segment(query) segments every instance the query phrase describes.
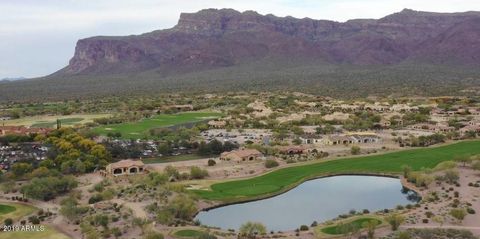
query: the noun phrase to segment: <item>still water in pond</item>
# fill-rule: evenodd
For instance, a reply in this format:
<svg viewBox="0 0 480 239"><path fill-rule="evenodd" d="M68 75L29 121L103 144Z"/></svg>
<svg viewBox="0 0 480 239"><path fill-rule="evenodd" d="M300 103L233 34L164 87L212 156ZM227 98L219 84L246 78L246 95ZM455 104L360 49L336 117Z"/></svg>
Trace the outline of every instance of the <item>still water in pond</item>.
<svg viewBox="0 0 480 239"><path fill-rule="evenodd" d="M308 181L285 193L268 199L226 206L199 213L196 218L200 220L202 224L212 226L220 227L224 229L238 229L240 225L248 221L261 222L270 230L289 230L297 228L302 224L309 225L314 221L322 222L336 217L341 214L346 214L353 209L359 211L367 209L371 212L416 202L418 200L416 194L403 188L399 179L385 177L367 176L335 176Z"/></svg>

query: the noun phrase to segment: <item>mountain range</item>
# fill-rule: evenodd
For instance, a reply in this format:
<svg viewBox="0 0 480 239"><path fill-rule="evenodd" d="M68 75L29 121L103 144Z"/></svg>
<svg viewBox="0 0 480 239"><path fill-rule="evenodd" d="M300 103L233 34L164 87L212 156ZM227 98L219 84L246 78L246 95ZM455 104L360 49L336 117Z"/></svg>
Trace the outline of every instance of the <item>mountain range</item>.
<svg viewBox="0 0 480 239"><path fill-rule="evenodd" d="M5 78L0 79L0 81L12 81L21 80L28 79L24 77L7 77Z"/></svg>
<svg viewBox="0 0 480 239"><path fill-rule="evenodd" d="M410 94L442 94L480 85L479 73L480 59L480 12L448 13L423 12L406 9L379 19L356 19L343 22L262 15L252 11L239 12L231 9L208 9L193 13L182 13L177 25L170 29L159 30L139 35L123 36L99 36L78 40L74 55L67 66L47 77L19 82L4 83L0 89L0 100L15 100L16 95L30 95L35 91L54 99L52 93L77 97L145 92L150 93L185 90L253 90L263 89L280 90L288 88L304 89L334 96L349 91L352 95L405 93Z"/></svg>

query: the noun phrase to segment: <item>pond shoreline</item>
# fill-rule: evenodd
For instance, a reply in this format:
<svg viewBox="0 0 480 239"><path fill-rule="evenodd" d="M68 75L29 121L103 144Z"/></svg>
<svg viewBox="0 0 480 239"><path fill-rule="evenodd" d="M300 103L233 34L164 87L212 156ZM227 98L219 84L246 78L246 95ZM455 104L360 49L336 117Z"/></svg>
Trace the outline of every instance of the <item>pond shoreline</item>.
<svg viewBox="0 0 480 239"><path fill-rule="evenodd" d="M205 206L201 207L193 216L194 219L200 212L206 212L215 209L227 206L234 205L243 204L263 200L275 197L288 192L292 190L302 184L306 182L318 179L334 177L339 176L366 176L379 177L399 179L402 186L407 189L414 192L422 198L422 192L414 185L410 183L402 176L397 175L393 174L381 173L338 173L332 174L322 175L306 179L298 183L293 185L286 190L283 190L276 193L270 194L263 196L253 198L249 198L242 200L227 202L214 201L213 205ZM211 202L213 201L203 200L203 202Z"/></svg>

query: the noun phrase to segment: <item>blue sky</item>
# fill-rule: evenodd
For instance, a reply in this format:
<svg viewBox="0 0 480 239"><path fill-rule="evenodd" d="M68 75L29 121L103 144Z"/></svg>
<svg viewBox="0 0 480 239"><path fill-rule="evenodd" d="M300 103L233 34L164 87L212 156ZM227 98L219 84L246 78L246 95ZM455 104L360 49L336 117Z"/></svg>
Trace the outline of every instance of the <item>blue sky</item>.
<svg viewBox="0 0 480 239"><path fill-rule="evenodd" d="M159 29L169 28L175 25L181 12L194 12L206 8L233 8L241 11L253 10L263 14L271 13L278 16L309 17L315 19L326 19L340 21L356 18L379 18L407 7L416 10L444 12L457 12L473 10L480 11L480 1L475 0L320 0L171 0L0 0L0 9L0 78L21 76L32 77L47 75L67 65L74 52L75 43L79 39L97 35L123 35L138 34Z"/></svg>

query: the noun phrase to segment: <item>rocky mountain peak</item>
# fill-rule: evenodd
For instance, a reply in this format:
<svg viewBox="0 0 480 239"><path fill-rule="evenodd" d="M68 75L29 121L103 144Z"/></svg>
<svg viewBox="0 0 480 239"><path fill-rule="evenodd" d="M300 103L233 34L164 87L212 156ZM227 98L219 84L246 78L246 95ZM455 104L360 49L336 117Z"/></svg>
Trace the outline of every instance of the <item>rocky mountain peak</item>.
<svg viewBox="0 0 480 239"><path fill-rule="evenodd" d="M240 12L232 9L207 9L194 13L182 13L177 25L170 29L157 31L137 36L115 37L93 37L78 41L74 56L67 67L58 74L80 74L84 73L113 74L128 72L136 72L155 69L159 72L172 71L181 72L229 66L270 57L290 59L293 55L297 58L313 59L332 64L387 65L397 64L406 61L419 60L431 62L446 62L443 58L461 59L460 64L467 62L474 64L480 64L475 56L470 56L474 51L469 50L461 38L468 37L469 44L476 45L480 40L468 32L477 32L477 28L472 24L460 24L480 17L480 12L450 13L434 13L417 11L406 9L379 19L355 19L342 23L327 20L301 19L290 17L278 17L270 14L262 15L253 11ZM445 38L452 32L461 32L461 37ZM438 53L440 44L443 49L450 49L448 55ZM456 57L457 52L463 56ZM443 59L430 60L439 57Z"/></svg>

